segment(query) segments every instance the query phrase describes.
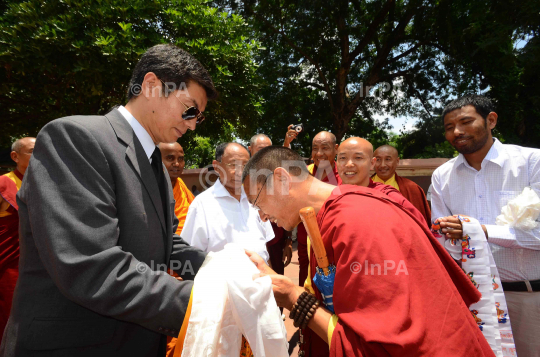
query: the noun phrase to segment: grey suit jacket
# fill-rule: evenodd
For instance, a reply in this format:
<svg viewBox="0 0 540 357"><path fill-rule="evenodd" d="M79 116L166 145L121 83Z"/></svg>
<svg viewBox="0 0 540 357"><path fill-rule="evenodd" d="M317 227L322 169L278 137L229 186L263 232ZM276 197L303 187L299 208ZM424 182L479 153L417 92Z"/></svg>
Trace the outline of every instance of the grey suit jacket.
<svg viewBox="0 0 540 357"><path fill-rule="evenodd" d="M32 159L17 197L20 221L20 270L11 313L0 350L0 356L158 356L163 350L166 335L177 336L181 327L191 292L194 274L204 261L205 253L191 247L175 233L178 221L174 214L174 199L167 173L163 176L169 186L167 212L163 212L159 190L149 161L131 126L116 109L105 116L74 116L55 120L45 126L38 135ZM170 264L186 280L181 282L164 272Z"/></svg>

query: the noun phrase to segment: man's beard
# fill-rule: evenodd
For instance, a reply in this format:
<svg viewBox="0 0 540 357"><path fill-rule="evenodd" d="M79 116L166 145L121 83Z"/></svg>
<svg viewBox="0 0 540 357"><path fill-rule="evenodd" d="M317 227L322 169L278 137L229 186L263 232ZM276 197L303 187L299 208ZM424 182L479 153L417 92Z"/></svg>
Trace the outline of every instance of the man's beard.
<svg viewBox="0 0 540 357"><path fill-rule="evenodd" d="M465 146L459 148L454 145L453 145L456 150L460 153L466 155L471 154L478 151L484 147L489 137L488 132L486 129L483 136L479 138L475 139L470 139L468 144ZM453 141L459 140L461 138L457 138Z"/></svg>

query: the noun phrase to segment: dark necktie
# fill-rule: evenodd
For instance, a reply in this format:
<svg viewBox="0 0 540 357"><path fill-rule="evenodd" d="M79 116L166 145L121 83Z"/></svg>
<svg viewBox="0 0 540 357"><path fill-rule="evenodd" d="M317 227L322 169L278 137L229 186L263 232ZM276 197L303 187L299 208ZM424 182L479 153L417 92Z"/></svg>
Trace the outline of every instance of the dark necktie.
<svg viewBox="0 0 540 357"><path fill-rule="evenodd" d="M156 147L152 155L151 154L152 161L151 165L158 184L162 205L164 216L165 217L167 213L166 204L167 206L166 193L166 189L165 182L163 178L164 174L163 170L161 153L158 147Z"/></svg>

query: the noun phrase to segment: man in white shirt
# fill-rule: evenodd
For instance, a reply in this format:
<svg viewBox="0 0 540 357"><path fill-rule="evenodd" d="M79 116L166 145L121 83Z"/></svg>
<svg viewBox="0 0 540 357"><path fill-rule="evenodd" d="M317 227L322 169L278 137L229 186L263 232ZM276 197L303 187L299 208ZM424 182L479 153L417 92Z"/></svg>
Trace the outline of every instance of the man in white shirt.
<svg viewBox="0 0 540 357"><path fill-rule="evenodd" d="M489 99L482 96L472 95L460 98L448 104L442 113L446 139L461 154L437 169L432 176L432 220L440 219L442 231L447 239L462 237L462 229L460 221L451 215L462 214L476 218L481 224L489 243L502 280L517 351L519 357L540 356L540 273L540 227L527 231L495 224L496 218L508 201L521 193L525 187L529 186L540 195L540 150L504 144L492 137L491 130L496 126L497 118L493 105Z"/></svg>
<svg viewBox="0 0 540 357"><path fill-rule="evenodd" d="M227 243L237 243L248 249L256 252L268 262L269 257L266 247L266 243L274 238L274 234L270 222L262 222L258 212L250 205L244 190L241 179L243 169L249 160L249 151L243 146L236 143L223 143L216 148L216 155L212 165L220 177L213 186L197 196L190 206L181 236L191 245L206 252L216 252L222 250Z"/></svg>

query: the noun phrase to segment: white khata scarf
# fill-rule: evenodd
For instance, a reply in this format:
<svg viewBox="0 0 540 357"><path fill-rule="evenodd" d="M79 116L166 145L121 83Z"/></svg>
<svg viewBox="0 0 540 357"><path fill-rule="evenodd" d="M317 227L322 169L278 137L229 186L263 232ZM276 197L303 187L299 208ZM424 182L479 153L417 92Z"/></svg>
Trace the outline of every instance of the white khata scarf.
<svg viewBox="0 0 540 357"><path fill-rule="evenodd" d="M463 226L463 240L453 239L445 241L444 246L454 259L461 263L462 268L482 295L481 300L470 306L470 310L484 335L497 357L517 356L505 298L500 279L490 248L480 224L476 219L470 217L457 215Z"/></svg>

